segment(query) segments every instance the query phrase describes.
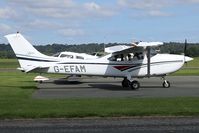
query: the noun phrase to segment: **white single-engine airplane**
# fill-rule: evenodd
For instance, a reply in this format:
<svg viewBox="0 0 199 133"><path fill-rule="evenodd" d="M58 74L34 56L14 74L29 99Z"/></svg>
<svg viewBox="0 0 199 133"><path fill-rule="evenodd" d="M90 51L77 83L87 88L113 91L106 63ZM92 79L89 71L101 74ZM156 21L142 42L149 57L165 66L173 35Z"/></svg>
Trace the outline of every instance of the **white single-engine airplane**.
<svg viewBox="0 0 199 133"><path fill-rule="evenodd" d="M145 42L141 42L132 46L123 48L120 50L117 49L121 46L116 46L109 49L110 53L106 56L95 59L81 60L83 59L73 59L54 57L48 56L41 53L34 48L20 33L10 34L5 36L10 44L19 62L20 66L20 70L27 73L29 72L42 73L55 73L71 75L82 75L110 77L120 77L125 79L121 82L123 87L130 87L135 90L140 87L140 83L132 78L155 77L163 77L163 87L170 87L170 83L164 78L167 74L172 73L180 69L186 61L187 62L193 60L193 59L184 55L164 54L158 54L153 48L164 44L161 42L151 42L149 43Z"/></svg>

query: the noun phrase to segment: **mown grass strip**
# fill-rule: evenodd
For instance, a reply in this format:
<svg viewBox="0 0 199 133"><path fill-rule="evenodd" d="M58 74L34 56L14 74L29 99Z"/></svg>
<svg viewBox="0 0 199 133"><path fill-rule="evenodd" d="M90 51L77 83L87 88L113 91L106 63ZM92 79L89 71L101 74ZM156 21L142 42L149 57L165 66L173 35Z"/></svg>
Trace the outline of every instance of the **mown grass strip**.
<svg viewBox="0 0 199 133"><path fill-rule="evenodd" d="M54 100L50 100L18 99L8 100L0 104L1 109L0 110L0 118L4 119L5 118L56 118L65 117L69 118L74 117L95 117L93 116L102 117L137 116L195 116L199 116L199 98L137 98L109 99L74 99Z"/></svg>
<svg viewBox="0 0 199 133"><path fill-rule="evenodd" d="M19 64L17 60L18 59L0 59L0 68L8 68L6 69L11 68L17 69L15 68L19 67Z"/></svg>

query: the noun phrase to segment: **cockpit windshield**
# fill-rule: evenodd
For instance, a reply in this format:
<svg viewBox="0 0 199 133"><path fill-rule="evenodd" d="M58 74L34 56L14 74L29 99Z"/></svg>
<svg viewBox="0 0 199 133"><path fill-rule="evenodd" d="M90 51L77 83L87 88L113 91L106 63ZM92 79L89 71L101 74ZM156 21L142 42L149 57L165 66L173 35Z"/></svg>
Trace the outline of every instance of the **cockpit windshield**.
<svg viewBox="0 0 199 133"><path fill-rule="evenodd" d="M155 48L151 48L151 56L153 56L157 54L160 50L161 49L157 48L153 47Z"/></svg>

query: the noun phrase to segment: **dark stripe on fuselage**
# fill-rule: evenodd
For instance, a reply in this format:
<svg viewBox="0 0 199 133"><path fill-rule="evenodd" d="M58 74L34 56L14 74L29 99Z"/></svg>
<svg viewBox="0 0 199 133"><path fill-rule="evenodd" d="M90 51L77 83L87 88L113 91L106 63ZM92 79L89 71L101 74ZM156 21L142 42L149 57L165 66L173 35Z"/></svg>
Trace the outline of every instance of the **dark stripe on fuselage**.
<svg viewBox="0 0 199 133"><path fill-rule="evenodd" d="M54 60L38 59L32 58L21 57L17 57L17 59L24 60L35 61L48 62L59 62Z"/></svg>

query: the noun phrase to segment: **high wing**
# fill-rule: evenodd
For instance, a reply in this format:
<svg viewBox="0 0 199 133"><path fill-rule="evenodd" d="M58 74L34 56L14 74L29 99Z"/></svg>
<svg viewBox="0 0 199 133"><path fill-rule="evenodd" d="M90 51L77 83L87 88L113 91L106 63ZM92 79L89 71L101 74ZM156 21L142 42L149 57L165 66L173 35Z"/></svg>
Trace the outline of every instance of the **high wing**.
<svg viewBox="0 0 199 133"><path fill-rule="evenodd" d="M105 48L105 52L108 53L112 53L116 52L130 48L131 48L131 46L121 45L115 45L117 46L113 46Z"/></svg>
<svg viewBox="0 0 199 133"><path fill-rule="evenodd" d="M130 53L143 52L144 51L144 47L134 46L132 46L126 49L120 50L122 51L117 51L112 53L113 55L126 54Z"/></svg>
<svg viewBox="0 0 199 133"><path fill-rule="evenodd" d="M121 47L120 45L121 49L120 50L118 49L114 49L114 45L113 48L114 50L116 50L111 53L115 55L121 54L136 53L142 52L148 47L156 47L164 44L162 43L164 42L141 42L137 44L134 44L133 42L132 46ZM111 47L108 48L111 49ZM118 48L120 47L115 47Z"/></svg>

